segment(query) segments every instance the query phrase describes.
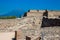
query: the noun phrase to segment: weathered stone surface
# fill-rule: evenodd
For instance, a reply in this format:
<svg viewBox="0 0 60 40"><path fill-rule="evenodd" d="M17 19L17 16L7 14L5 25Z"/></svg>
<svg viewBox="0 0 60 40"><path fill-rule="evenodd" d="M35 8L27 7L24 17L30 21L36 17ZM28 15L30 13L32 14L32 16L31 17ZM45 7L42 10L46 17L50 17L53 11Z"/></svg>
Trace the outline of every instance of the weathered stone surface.
<svg viewBox="0 0 60 40"><path fill-rule="evenodd" d="M59 24L60 23L60 21L58 21L56 22L56 20L53 19L59 19L60 16L60 12L56 12L56 11L47 11L46 13L44 9L42 12L41 10L30 10L30 12L27 12L27 16L26 17L22 17L21 19L5 19L3 20L3 19L0 19L0 32L11 32L11 31L16 31L16 40L26 40L26 36L31 38L31 40L60 40L60 24ZM56 24L56 26L55 25L53 25L54 23L51 20L46 20L46 19L52 19L55 23L59 22L59 23L58 23L59 25ZM44 25L44 27L41 26ZM48 25L48 26L45 26L45 25ZM52 24L53 26L51 26ZM44 18L45 18L45 21ZM43 15L44 14L44 15ZM44 23L44 24L43 24ZM40 39L39 39L40 38Z"/></svg>
<svg viewBox="0 0 60 40"><path fill-rule="evenodd" d="M52 27L54 28L50 27L48 27L40 29L42 30L41 33L41 38L44 40L60 40L60 27Z"/></svg>

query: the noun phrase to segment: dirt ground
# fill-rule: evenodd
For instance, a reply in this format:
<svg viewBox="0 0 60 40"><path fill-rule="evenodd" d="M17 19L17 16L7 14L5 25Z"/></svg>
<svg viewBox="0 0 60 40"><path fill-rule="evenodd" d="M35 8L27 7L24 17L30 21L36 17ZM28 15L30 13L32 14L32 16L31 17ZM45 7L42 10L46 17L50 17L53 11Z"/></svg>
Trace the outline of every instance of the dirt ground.
<svg viewBox="0 0 60 40"><path fill-rule="evenodd" d="M0 35L0 40L13 40L15 36L15 32L1 32Z"/></svg>

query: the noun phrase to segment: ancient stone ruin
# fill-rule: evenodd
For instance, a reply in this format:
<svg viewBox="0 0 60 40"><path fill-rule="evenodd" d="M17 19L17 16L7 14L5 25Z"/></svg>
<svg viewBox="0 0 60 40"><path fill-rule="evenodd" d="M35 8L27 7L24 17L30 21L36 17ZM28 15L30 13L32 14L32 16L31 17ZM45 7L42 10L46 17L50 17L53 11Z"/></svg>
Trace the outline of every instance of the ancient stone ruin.
<svg viewBox="0 0 60 40"><path fill-rule="evenodd" d="M29 11L28 13L27 11L21 19L3 19L5 20L1 19L0 20L0 32L10 32L14 31L15 33L15 39L18 40L60 40L60 11L56 11L44 10L29 10Z"/></svg>

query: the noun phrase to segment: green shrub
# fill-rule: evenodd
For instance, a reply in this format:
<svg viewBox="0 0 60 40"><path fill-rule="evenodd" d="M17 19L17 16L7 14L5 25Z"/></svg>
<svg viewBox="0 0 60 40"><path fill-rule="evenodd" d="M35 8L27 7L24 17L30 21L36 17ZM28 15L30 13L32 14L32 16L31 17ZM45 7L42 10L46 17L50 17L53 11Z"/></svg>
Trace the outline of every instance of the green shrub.
<svg viewBox="0 0 60 40"><path fill-rule="evenodd" d="M0 16L0 19L15 19L17 17L15 16Z"/></svg>

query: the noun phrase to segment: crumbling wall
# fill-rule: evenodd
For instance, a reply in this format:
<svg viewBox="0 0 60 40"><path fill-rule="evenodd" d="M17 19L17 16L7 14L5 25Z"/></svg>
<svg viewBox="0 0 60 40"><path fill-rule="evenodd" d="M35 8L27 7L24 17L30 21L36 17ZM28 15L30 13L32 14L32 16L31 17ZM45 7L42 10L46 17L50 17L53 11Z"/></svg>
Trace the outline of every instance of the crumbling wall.
<svg viewBox="0 0 60 40"><path fill-rule="evenodd" d="M40 40L41 38L42 40L57 40L57 39L60 40L60 37L59 36L60 36L60 33L59 32L60 32L60 26L56 26L57 24L56 25L54 24L54 25L52 23L54 23L55 22L55 23L59 23L59 25L60 25L60 20L57 18L60 17L60 12L55 12L55 11L48 11L47 10L45 11L45 10L30 10L29 12L27 12L27 14L25 14L23 18L20 19L16 19L16 20L15 19L13 21L11 20L10 22L9 20L4 21L0 20L1 23L0 24L1 27L2 27L2 31L5 28L6 30L11 31L13 30L13 31L16 31L15 33L16 33L16 40L28 40L29 38L30 40ZM44 23L44 28L41 28L41 25L43 25L42 23ZM55 16L58 20L56 21L56 19L54 19ZM53 38L48 38L51 37L53 35ZM2 25L2 22L4 26L1 26ZM45 24L49 26L45 26ZM54 27L51 26L52 24ZM13 23L13 25L11 23ZM5 23L6 25L4 25ZM48 17L51 17L51 18ZM6 22L4 23L4 22ZM15 24L15 23L17 23ZM47 36L49 36L47 37ZM52 19L51 19L52 18ZM56 22L55 21L56 21ZM11 25L10 24L11 24ZM54 25L55 25L55 26ZM50 27L49 27L50 26ZM56 27L55 26L56 26ZM1 31L1 30L0 30ZM4 31L5 32L5 31ZM55 37L56 36L56 37Z"/></svg>
<svg viewBox="0 0 60 40"><path fill-rule="evenodd" d="M27 16L37 16L42 17L42 16L45 11L43 10L30 10L30 12L27 12Z"/></svg>

